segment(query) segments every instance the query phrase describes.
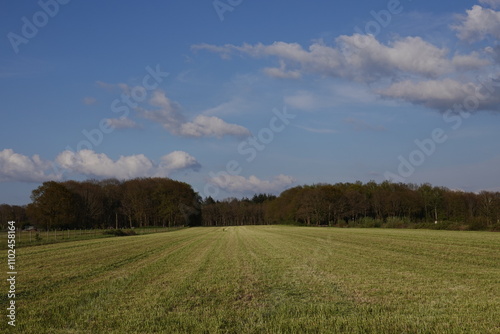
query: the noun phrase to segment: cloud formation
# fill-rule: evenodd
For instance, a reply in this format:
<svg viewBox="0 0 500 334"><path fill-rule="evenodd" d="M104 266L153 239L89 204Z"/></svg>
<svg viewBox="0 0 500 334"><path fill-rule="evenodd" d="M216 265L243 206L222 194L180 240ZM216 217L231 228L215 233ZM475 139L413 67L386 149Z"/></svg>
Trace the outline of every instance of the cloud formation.
<svg viewBox="0 0 500 334"><path fill-rule="evenodd" d="M468 111L483 110L500 110L500 81L497 82L492 80L483 84L470 82L465 84L456 80L450 79L445 79L441 80L432 80L417 82L408 80L392 84L391 86L379 92L382 96L399 99L442 111L449 109L456 105L462 105L470 103L473 110Z"/></svg>
<svg viewBox="0 0 500 334"><path fill-rule="evenodd" d="M173 171L185 169L189 169L198 170L201 166L196 159L196 158L183 151L174 151L162 157L159 167L160 170L169 171Z"/></svg>
<svg viewBox="0 0 500 334"><path fill-rule="evenodd" d="M142 154L127 156L121 156L118 160L114 161L105 154L101 153L97 153L91 150L82 150L77 152L67 151L61 153L57 156L56 161L62 168L72 172L94 177L105 178L130 179L140 177L148 177L152 176L165 177L176 171L184 169L197 169L200 165L195 158L185 152L179 151L175 151L161 158L161 163L156 164L152 161Z"/></svg>
<svg viewBox="0 0 500 334"><path fill-rule="evenodd" d="M62 180L64 172L74 173L97 178L106 178L129 179L140 177L166 177L177 171L186 170L198 170L201 166L195 157L183 151L174 151L160 158L160 163L155 163L143 154L126 156L121 156L118 160L113 160L103 153L97 153L91 150L83 150L76 152L67 150L60 153L53 162L41 159L39 155L29 157L15 152L11 149L0 150L0 182L43 182L53 180Z"/></svg>
<svg viewBox="0 0 500 334"><path fill-rule="evenodd" d="M91 150L84 150L73 152L68 150L59 154L55 161L63 168L70 171L89 176L109 178L128 179L136 177L150 175L151 171L154 167L152 161L143 155L122 156L115 162L105 154L101 153L96 153Z"/></svg>
<svg viewBox="0 0 500 334"><path fill-rule="evenodd" d="M220 138L225 136L246 137L251 135L250 131L244 127L239 125L228 123L221 119L215 116L198 115L191 121L186 121L181 107L178 103L174 102L167 97L164 92L158 90L153 92L152 96L149 101L149 105L155 109L137 108L137 112L143 117L160 124L172 134L187 137L215 137Z"/></svg>
<svg viewBox="0 0 500 334"><path fill-rule="evenodd" d="M471 9L466 11L467 15L461 19L461 24L451 27L458 32L458 38L472 42L482 40L490 36L497 39L500 39L500 12L490 9L482 7L478 5L474 5ZM491 5L498 6L500 2L491 0L487 1L483 0L482 3L486 3Z"/></svg>
<svg viewBox="0 0 500 334"><path fill-rule="evenodd" d="M297 79L301 78L301 74L300 71L296 70L291 71L286 69L286 65L284 61L282 59L280 62L280 67L278 68L265 68L263 69L264 73L271 77L275 78L288 79Z"/></svg>
<svg viewBox="0 0 500 334"><path fill-rule="evenodd" d="M263 71L270 76L284 78L299 78L302 73L312 73L350 79L363 82L372 82L386 77L397 78L413 75L431 78L457 71L464 71L480 68L490 64L489 60L480 57L478 53L473 53L466 55L456 54L450 57L448 49L437 47L419 37L409 37L397 39L386 45L378 41L374 35L368 35L355 34L351 36L341 36L336 39L336 45L330 46L320 43L313 43L307 50L297 43L276 42L270 45L266 45L259 43L254 45L246 44L239 46L228 44L222 47L206 44L192 45L193 50L204 50L220 53L225 59L234 53L246 54L256 58L270 56L278 57L281 64L280 68L267 68ZM295 69L286 71L287 66Z"/></svg>
<svg viewBox="0 0 500 334"><path fill-rule="evenodd" d="M230 192L243 193L275 193L283 190L294 183L295 179L290 176L280 174L271 181L267 180L262 180L253 175L247 178L239 175L228 175L215 177L209 179L209 182L219 188Z"/></svg>
<svg viewBox="0 0 500 334"><path fill-rule="evenodd" d="M365 83L370 92L387 99L408 102L441 111L451 109L457 104L462 104L468 99L478 100L470 111L486 110L491 111L500 111L500 97L498 64L500 64L500 11L491 8L500 8L500 0L480 0L480 5L475 5L462 16L456 18L456 24L451 26L450 34L456 33L458 38L455 50L450 50L448 46L436 45L418 36L395 37L387 42L382 42L374 35L358 33L338 36L330 46L321 41L315 42L306 47L299 44L279 41L267 45L262 43L237 45L229 44L223 45L199 44L191 46L193 51L203 50L219 54L224 59L229 59L236 54L260 59L273 58L279 62L279 67L264 67L263 72L272 78L287 79L298 79L307 74L345 80L358 83ZM311 111L324 108L324 103L317 98L315 93L300 91L295 94L285 97L285 102L296 109ZM477 50L464 52L460 50L460 40L484 42ZM489 81L485 88L483 81Z"/></svg>
<svg viewBox="0 0 500 334"><path fill-rule="evenodd" d="M11 149L5 149L0 152L0 182L8 182L12 181L27 182L43 182L51 180L56 180L60 179L61 175L48 172L52 166L50 162L41 159L39 155L34 155L31 157L16 153Z"/></svg>

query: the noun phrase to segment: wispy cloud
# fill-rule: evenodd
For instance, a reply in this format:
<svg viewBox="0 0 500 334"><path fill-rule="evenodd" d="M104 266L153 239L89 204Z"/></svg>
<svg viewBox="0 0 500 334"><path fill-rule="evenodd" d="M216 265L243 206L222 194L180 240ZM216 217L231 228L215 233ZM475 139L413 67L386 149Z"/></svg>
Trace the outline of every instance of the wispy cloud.
<svg viewBox="0 0 500 334"><path fill-rule="evenodd" d="M351 125L355 131L386 131L386 128L383 126L369 124L369 123L363 120L354 118L348 118L344 119L344 122Z"/></svg>
<svg viewBox="0 0 500 334"><path fill-rule="evenodd" d="M275 68L265 68L263 69L264 73L271 77L275 78L288 79L298 79L302 76L300 71L296 70L288 70L287 71L285 62L282 60L280 60L280 66L279 68L273 67Z"/></svg>
<svg viewBox="0 0 500 334"><path fill-rule="evenodd" d="M110 127L112 127L116 129L125 129L140 128L140 125L138 124L134 121L128 118L125 117L121 118L106 119L106 121Z"/></svg>
<svg viewBox="0 0 500 334"><path fill-rule="evenodd" d="M333 129L323 128L315 128L297 125L294 125L298 128L305 130L309 132L321 134L332 134L337 133L339 132Z"/></svg>
<svg viewBox="0 0 500 334"><path fill-rule="evenodd" d="M232 136L242 138L252 135L250 131L244 127L236 124L228 123L221 119L215 116L199 115L195 116L192 121L186 121L182 111L182 107L177 103L169 99L163 91L153 91L153 95L149 101L149 107L143 108L136 108L137 112L143 117L158 123L162 125L168 131L175 135L190 137L215 137L220 138L224 136ZM151 107L155 107L153 110Z"/></svg>
<svg viewBox="0 0 500 334"><path fill-rule="evenodd" d="M83 98L82 102L86 105L93 105L97 103L97 99L93 97L87 97Z"/></svg>

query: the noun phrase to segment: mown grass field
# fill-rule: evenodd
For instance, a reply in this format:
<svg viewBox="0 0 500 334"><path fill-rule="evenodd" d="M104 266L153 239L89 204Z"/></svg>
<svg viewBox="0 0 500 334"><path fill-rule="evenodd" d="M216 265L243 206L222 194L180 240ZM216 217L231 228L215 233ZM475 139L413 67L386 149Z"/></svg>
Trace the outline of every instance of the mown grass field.
<svg viewBox="0 0 500 334"><path fill-rule="evenodd" d="M24 333L500 333L500 233L414 230L314 228L278 226L246 226L218 228L191 228L167 233L78 241L18 249L17 325L13 331L3 315L0 331ZM2 308L5 314L6 294L2 293ZM1 288L7 292L5 280Z"/></svg>

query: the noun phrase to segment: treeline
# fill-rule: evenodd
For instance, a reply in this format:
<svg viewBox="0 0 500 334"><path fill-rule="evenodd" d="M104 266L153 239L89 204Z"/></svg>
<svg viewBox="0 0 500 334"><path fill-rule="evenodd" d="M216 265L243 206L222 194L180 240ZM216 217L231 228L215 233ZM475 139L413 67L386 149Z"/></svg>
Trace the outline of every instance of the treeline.
<svg viewBox="0 0 500 334"><path fill-rule="evenodd" d="M291 224L315 226L360 227L387 227L400 228L417 227L450 229L491 230L500 230L500 192L491 192L483 191L478 194L469 192L455 191L442 187L434 187L428 184L421 185L384 182L379 184L373 182L365 183L358 182L354 183L322 184L295 187L285 191L278 197L262 195L256 196L252 199L230 199L217 202L210 198L205 200L202 207L202 221L205 226L224 225L267 224Z"/></svg>
<svg viewBox="0 0 500 334"><path fill-rule="evenodd" d="M408 227L412 224L438 224L444 228L485 229L499 227L500 211L500 193L482 191L478 194L467 192L455 191L442 187L434 187L429 184L420 185L384 182L380 184L373 182L365 183L357 182L355 183L341 183L333 185L325 184L292 188L282 193L278 199L270 204L269 212L271 221L291 221L311 225L386 227Z"/></svg>
<svg viewBox="0 0 500 334"><path fill-rule="evenodd" d="M110 179L101 181L93 180L81 182L74 181L58 182L46 182L32 192L32 203L26 207L26 214L32 224L40 228L48 229L101 228L125 228L155 226L161 226L168 227L184 225L201 225L201 215L183 210L183 206L191 206L200 200L189 184L165 178L142 178L122 182L114 179Z"/></svg>
<svg viewBox="0 0 500 334"><path fill-rule="evenodd" d="M10 219L25 224L31 224L43 229L106 228L125 228L155 226L210 226L288 224L315 226L361 227L414 227L473 230L500 230L500 192L483 191L479 193L455 191L442 187L435 187L425 183L421 185L385 182L321 184L295 187L285 191L278 196L257 194L250 198L233 198L217 201L209 197L202 200L189 184L165 178L145 178L125 181L111 179L99 181L95 180L84 181L46 182L32 192L32 203L25 207L0 205L0 218L3 225Z"/></svg>

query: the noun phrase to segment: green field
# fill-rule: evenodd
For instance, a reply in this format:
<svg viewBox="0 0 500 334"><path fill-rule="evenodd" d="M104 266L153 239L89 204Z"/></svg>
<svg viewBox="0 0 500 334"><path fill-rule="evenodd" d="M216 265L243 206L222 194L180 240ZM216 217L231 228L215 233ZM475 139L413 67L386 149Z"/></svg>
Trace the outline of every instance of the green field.
<svg viewBox="0 0 500 334"><path fill-rule="evenodd" d="M24 333L500 333L500 233L414 230L314 228L278 226L244 226L219 228L192 228L165 233L68 242L49 245L19 248L16 261L18 268L16 329L11 329L4 314L0 331ZM2 293L2 308L5 315L6 294ZM4 279L2 290L8 290Z"/></svg>

